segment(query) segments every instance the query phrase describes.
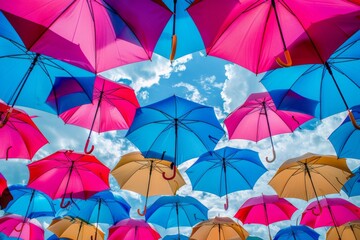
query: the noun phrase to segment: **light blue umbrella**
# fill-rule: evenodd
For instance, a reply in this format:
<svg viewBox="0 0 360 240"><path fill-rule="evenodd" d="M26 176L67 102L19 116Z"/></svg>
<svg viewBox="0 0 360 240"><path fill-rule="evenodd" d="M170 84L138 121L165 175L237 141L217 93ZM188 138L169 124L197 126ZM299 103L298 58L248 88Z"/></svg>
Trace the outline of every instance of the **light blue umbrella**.
<svg viewBox="0 0 360 240"><path fill-rule="evenodd" d="M245 239L248 240L264 240L262 238L254 236L249 236Z"/></svg>
<svg viewBox="0 0 360 240"><path fill-rule="evenodd" d="M105 223L111 225L113 225L120 221L124 219L129 218L129 214L131 206L119 195L111 191L103 191L94 195L86 200L77 200L71 209L65 214L72 217L76 217L84 220L90 223Z"/></svg>
<svg viewBox="0 0 360 240"><path fill-rule="evenodd" d="M162 0L173 13L174 13L164 29L159 39L155 48L154 52L166 58L173 60L181 57L188 54L204 49L204 45L202 39L198 30L192 19L188 13L186 9L190 6L193 0Z"/></svg>
<svg viewBox="0 0 360 240"><path fill-rule="evenodd" d="M260 160L257 152L246 149L238 149L229 147L225 147L214 151L210 151L200 156L198 160L189 168L185 171L190 179L193 189L207 192L215 194L221 197L225 195L226 197L226 203L224 206L225 210L229 207L227 194L241 190L252 189L257 181L267 170Z"/></svg>
<svg viewBox="0 0 360 240"><path fill-rule="evenodd" d="M126 137L139 148L145 158L156 158L171 161L176 166L192 158L197 157L203 153L212 150L223 135L224 131L219 122L212 107L207 106L196 103L174 95L170 97L160 101L137 109L133 122L128 131ZM176 169L174 166L174 174L170 177L164 175L164 178L171 179L175 177Z"/></svg>
<svg viewBox="0 0 360 240"><path fill-rule="evenodd" d="M308 227L303 225L299 225L301 226L292 226L282 229L275 235L274 240L315 240L319 239L320 234Z"/></svg>
<svg viewBox="0 0 360 240"><path fill-rule="evenodd" d="M162 238L162 240L189 240L189 237L179 234L175 235L167 235Z"/></svg>
<svg viewBox="0 0 360 240"><path fill-rule="evenodd" d="M328 138L335 150L338 157L341 158L353 158L360 159L360 130L354 127L349 117L349 115L342 123L339 127L335 129L333 133ZM360 106L355 106L352 110L355 120L360 124Z"/></svg>
<svg viewBox="0 0 360 240"><path fill-rule="evenodd" d="M264 76L261 82L270 93L278 109L282 109L291 110L291 106L287 106L288 101L286 99L288 89L303 97L318 102L314 112L307 112L320 119L322 119L337 113L348 110L350 112L353 107L360 104L360 75L358 74L360 65L360 31L359 31L355 34L337 49L324 64L311 64L295 66L287 68L283 68L270 71ZM296 104L304 104L299 102Z"/></svg>
<svg viewBox="0 0 360 240"><path fill-rule="evenodd" d="M57 78L70 78L77 82L79 92L86 92L87 96L86 102L89 103L92 101L92 91L94 79L94 74L69 64L53 58L33 52L27 50L22 42L3 14L0 14L0 68L1 78L0 99L12 107L16 105L33 108L52 113L58 113L55 109L46 104L47 99ZM76 99L73 99L68 106L68 109L84 102L77 103ZM75 90L72 88L67 91Z"/></svg>
<svg viewBox="0 0 360 240"><path fill-rule="evenodd" d="M17 214L22 216L25 218L34 218L48 216L55 216L55 211L54 206L51 198L43 192L33 189L27 187L22 185L12 185L8 187L13 199L8 204L4 210L7 213Z"/></svg>
<svg viewBox="0 0 360 240"><path fill-rule="evenodd" d="M47 237L47 240L68 240L68 238L59 238L55 235L57 234L55 234L51 235L48 239Z"/></svg>
<svg viewBox="0 0 360 240"><path fill-rule="evenodd" d="M191 227L204 220L208 219L207 212L208 214L208 209L200 202L194 198L189 196L175 196L165 196L161 197L154 202L147 210L145 217L147 222L151 223L156 224L165 228L178 227L178 231L180 226L187 226Z"/></svg>
<svg viewBox="0 0 360 240"><path fill-rule="evenodd" d="M360 196L360 167L357 168L352 171L353 175L354 174L344 185L342 189L349 197L356 196Z"/></svg>

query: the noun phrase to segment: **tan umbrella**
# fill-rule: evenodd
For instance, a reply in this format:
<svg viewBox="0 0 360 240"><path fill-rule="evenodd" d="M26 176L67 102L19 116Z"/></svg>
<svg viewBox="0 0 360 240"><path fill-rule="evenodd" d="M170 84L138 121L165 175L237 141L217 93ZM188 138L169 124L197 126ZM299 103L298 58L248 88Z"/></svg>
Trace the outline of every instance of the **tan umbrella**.
<svg viewBox="0 0 360 240"><path fill-rule="evenodd" d="M173 169L170 168L171 162L163 160L151 158L144 158L140 152L134 152L123 155L118 163L111 172L117 181L121 189L124 189L136 192L146 197L145 206L142 214L138 208L138 214L142 216L146 214L147 202L149 196L164 195L175 195L176 191L182 186L186 184L178 169L175 178L167 180L163 177L163 173L172 175Z"/></svg>
<svg viewBox="0 0 360 240"><path fill-rule="evenodd" d="M58 238L66 238L75 240L90 239L104 240L104 232L97 228L93 225L86 222L78 218L73 218L68 216L64 216L66 217L53 219L53 220L47 229L55 233ZM96 233L96 238L95 236Z"/></svg>
<svg viewBox="0 0 360 240"><path fill-rule="evenodd" d="M250 234L241 226L230 218L226 217L216 217L211 219L201 222L194 227L190 236L190 240L245 240Z"/></svg>
<svg viewBox="0 0 360 240"><path fill-rule="evenodd" d="M346 159L330 155L319 155L311 153L307 153L299 157L290 159L283 163L269 183L274 189L280 197L289 198L296 198L308 201L308 200L316 197L319 204L318 196L322 196L334 193L339 193L346 181L353 175L346 163Z"/></svg>
<svg viewBox="0 0 360 240"><path fill-rule="evenodd" d="M336 231L335 227L331 227L327 232L326 236L326 240L338 240L340 234L341 239L350 240L359 240L360 238L360 222L359 220L357 221L353 221L338 227L337 226L338 234Z"/></svg>

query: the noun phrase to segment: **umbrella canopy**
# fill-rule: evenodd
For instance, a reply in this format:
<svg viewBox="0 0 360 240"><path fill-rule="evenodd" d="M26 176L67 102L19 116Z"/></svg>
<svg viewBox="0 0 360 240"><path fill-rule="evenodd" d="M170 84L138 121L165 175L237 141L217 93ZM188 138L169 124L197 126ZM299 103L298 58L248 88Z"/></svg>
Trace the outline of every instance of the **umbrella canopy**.
<svg viewBox="0 0 360 240"><path fill-rule="evenodd" d="M190 236L190 239L195 240L245 240L249 235L247 231L241 226L230 218L226 217L217 217L201 222L194 227Z"/></svg>
<svg viewBox="0 0 360 240"><path fill-rule="evenodd" d="M171 18L168 22L161 35L156 45L154 52L164 57L168 58L172 61L185 55L204 49L204 45L202 39L198 30L192 19L189 15L186 9L192 4L193 0L158 0L163 2L168 8L172 10L173 14Z"/></svg>
<svg viewBox="0 0 360 240"><path fill-rule="evenodd" d="M318 240L320 235L316 231L306 226L301 225L297 226L292 226L285 228L282 229L275 235L274 240Z"/></svg>
<svg viewBox="0 0 360 240"><path fill-rule="evenodd" d="M162 238L162 240L189 240L189 237L182 235L178 234L176 235L167 235Z"/></svg>
<svg viewBox="0 0 360 240"><path fill-rule="evenodd" d="M194 198L189 196L184 197L175 195L177 196L165 196L161 197L154 202L147 210L145 217L146 221L151 223L156 224L165 228L178 227L178 231L180 235L179 226L187 226L192 227L203 219L207 219L208 209L200 202Z"/></svg>
<svg viewBox="0 0 360 240"><path fill-rule="evenodd" d="M138 208L138 214L143 216L146 214L147 202L149 196L164 195L174 195L179 188L185 184L185 182L178 170L176 175L172 180L167 180L163 178L162 174L172 172L170 168L170 162L158 159L148 158L144 158L140 152L134 152L123 155L117 165L113 169L111 173L119 184L120 188L136 192L146 197L144 210L141 214Z"/></svg>
<svg viewBox="0 0 360 240"><path fill-rule="evenodd" d="M1 196L4 191L8 186L7 185L7 181L5 177L4 177L2 173L0 173L0 198Z"/></svg>
<svg viewBox="0 0 360 240"><path fill-rule="evenodd" d="M350 114L350 109L355 106L360 105L359 97L360 91L360 78L356 70L360 63L360 30L344 43L327 59L323 63L315 64L308 64L285 69L278 69L273 71L269 71L263 78L261 82L272 96L276 105L280 109L291 109L291 106L281 105L286 102L286 95L282 94L272 94L273 91L281 91L285 94L288 89L304 97L319 102L313 112L306 112L320 119L322 119L337 113L348 110Z"/></svg>
<svg viewBox="0 0 360 240"><path fill-rule="evenodd" d="M165 159L173 162L173 165L177 166L185 161L198 156L205 152L212 150L223 135L224 131L221 126L216 116L213 108L190 101L174 95L173 96L160 101L137 109L134 120L127 133L126 137L137 146L146 158L150 157L153 158ZM165 178L171 179L174 175L171 177L164 176Z"/></svg>
<svg viewBox="0 0 360 240"><path fill-rule="evenodd" d="M269 238L271 239L271 235L269 225L276 222L286 220L290 220L292 215L298 209L284 198L280 198L276 195L260 195L262 196L253 197L245 201L239 209L234 216L240 220L244 224L249 224L253 223L265 225L268 227Z"/></svg>
<svg viewBox="0 0 360 240"><path fill-rule="evenodd" d="M64 198L68 197L73 198L86 199L100 191L109 189L109 175L110 169L100 162L95 156L78 153L71 150L60 150L38 161L28 164L30 175L28 183L28 187L36 189L45 193L53 199L62 198L61 207L66 207L71 203L64 204Z"/></svg>
<svg viewBox="0 0 360 240"><path fill-rule="evenodd" d="M86 222L80 219L67 216L61 218L57 218L53 219L51 223L47 229L56 234L57 237L61 238L78 240L87 239L93 239L104 240L105 236L104 232L97 228L93 225Z"/></svg>
<svg viewBox="0 0 360 240"><path fill-rule="evenodd" d="M17 0L9 4L5 2L0 4L0 8L19 34L28 49L60 59L93 72L98 73L112 68L131 63L150 59L157 41L163 29L171 16L171 12L164 6L154 1L138 0L134 1L94 0L89 1L81 0L50 1L44 0L36 0L30 4L25 0ZM62 46L62 51L58 51L57 46Z"/></svg>
<svg viewBox="0 0 360 240"><path fill-rule="evenodd" d="M193 189L212 193L221 197L225 195L226 199L225 209L229 207L227 194L230 193L241 190L252 189L257 181L267 170L260 160L257 152L246 149L238 149L229 147L225 147L217 150L207 152L200 156L196 162L186 170L186 172L190 179Z"/></svg>
<svg viewBox="0 0 360 240"><path fill-rule="evenodd" d="M351 158L360 159L360 153L358 150L360 147L360 133L359 129L355 128L354 127L349 116L344 120L339 127L334 130L328 138L336 152L336 156L343 158ZM360 106L357 106L352 109L352 113L357 123L360 124Z"/></svg>
<svg viewBox="0 0 360 240"><path fill-rule="evenodd" d="M13 198L4 210L6 213L10 213L20 215L25 218L34 218L46 216L55 216L55 211L54 206L51 198L44 193L27 187L22 185L10 185L9 190Z"/></svg>
<svg viewBox="0 0 360 240"><path fill-rule="evenodd" d="M94 74L59 60L27 50L12 27L1 12L0 15L0 66L1 78L0 99L7 103L12 108L16 105L28 107L37 109L51 113L57 114L59 109L56 107L59 103L57 96L61 96L61 92L51 91L57 78L69 78L74 83L67 85L70 87L77 85L81 86L78 90L86 95L79 98L79 95L72 97L72 103L65 106L65 110L86 102L91 102L91 91L94 79ZM50 93L54 96L53 101L53 107L49 106L46 101ZM89 90L89 92L84 91Z"/></svg>
<svg viewBox="0 0 360 240"><path fill-rule="evenodd" d="M0 149L0 158L7 159L11 158L15 158L32 159L36 152L43 146L48 143L47 139L45 137L38 128L32 120L30 116L23 111L22 110L14 109L10 106L5 104L0 101L0 138L6 140L2 142ZM8 115L9 111L12 113Z"/></svg>
<svg viewBox="0 0 360 240"><path fill-rule="evenodd" d="M124 219L129 218L129 214L131 206L119 195L112 191L108 190L97 193L86 200L77 200L75 203L66 214L73 217L77 217L86 221L90 223L96 223L96 227L100 223L106 223L112 225Z"/></svg>
<svg viewBox="0 0 360 240"><path fill-rule="evenodd" d="M359 29L359 14L360 6L349 1L326 0L306 2L302 1L275 0L267 1L243 0L245 1L228 0L222 1L212 0L197 1L187 9L198 28L205 44L207 54L225 59L238 64L257 74L278 67L274 59L283 66L287 66L311 63L323 63L330 54L350 36ZM281 61L280 57L284 51L286 62ZM327 39L332 39L331 44Z"/></svg>
<svg viewBox="0 0 360 240"><path fill-rule="evenodd" d="M68 240L68 238L59 238L55 235L57 234L55 234L51 235L48 239L47 237L47 240Z"/></svg>
<svg viewBox="0 0 360 240"><path fill-rule="evenodd" d="M270 137L274 157L271 161L266 157L267 162L272 162L276 158L272 136L285 133L290 133L307 121L313 118L312 116L296 112L278 110L275 105L269 93L267 92L263 92L259 93L254 93L250 94L244 103L227 116L224 122L228 131L229 139L245 139L257 142L265 138Z"/></svg>
<svg viewBox="0 0 360 240"><path fill-rule="evenodd" d="M126 85L112 81L102 77L98 76L95 81L93 95L92 99L93 99L92 103L82 105L71 109L59 115L65 123L80 126L90 130L84 151L89 154L94 150L93 146L89 152L87 149L92 131L100 133L112 130L117 130L128 129L132 122L137 108L139 107L139 104L133 89Z"/></svg>
<svg viewBox="0 0 360 240"><path fill-rule="evenodd" d="M4 234L9 237L13 237L17 239L22 239L26 240L35 239L44 239L44 231L40 223L35 219L27 219L20 216L18 215L11 214L0 217L0 232Z"/></svg>
<svg viewBox="0 0 360 240"><path fill-rule="evenodd" d="M360 186L359 188L360 180L360 166L352 171L353 175L351 178L346 181L342 189L349 197L355 196L359 196L360 194Z"/></svg>
<svg viewBox="0 0 360 240"><path fill-rule="evenodd" d="M320 155L311 153L307 153L299 157L290 159L284 162L279 168L273 177L269 182L269 184L277 193L280 197L291 198L299 198L307 201L316 197L317 201L319 201L318 197L334 193L339 193L345 183L352 174L351 170L347 167L346 159L340 158L339 160L336 156L328 155Z"/></svg>
<svg viewBox="0 0 360 240"><path fill-rule="evenodd" d="M357 221L352 221L338 227L337 228L338 232L340 233L341 239L352 240L356 240L360 238L360 222L359 220ZM339 239L338 236L336 229L333 227L332 227L327 231L326 236L326 240L337 240Z"/></svg>
<svg viewBox="0 0 360 240"><path fill-rule="evenodd" d="M137 219L124 219L113 226L109 228L109 236L108 240L116 240L120 239L125 240L144 240L142 239L151 240L156 240L161 238L161 237L157 231L150 225L143 220Z"/></svg>

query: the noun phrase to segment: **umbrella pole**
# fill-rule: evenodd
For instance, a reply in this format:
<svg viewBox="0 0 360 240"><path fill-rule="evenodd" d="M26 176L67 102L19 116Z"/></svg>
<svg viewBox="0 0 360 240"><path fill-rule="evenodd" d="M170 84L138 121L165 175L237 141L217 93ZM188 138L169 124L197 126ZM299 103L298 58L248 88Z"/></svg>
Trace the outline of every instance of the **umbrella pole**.
<svg viewBox="0 0 360 240"><path fill-rule="evenodd" d="M292 61L290 53L287 48L283 34L280 22L277 11L275 2L276 1L272 0L271 3L274 10L275 15L281 38L283 45L286 62L284 62L278 57L277 56L276 61L280 66L284 67L288 67L292 66Z"/></svg>
<svg viewBox="0 0 360 240"><path fill-rule="evenodd" d="M316 191L315 186L313 182L311 174L309 169L307 163L304 164L305 168L305 172L308 174L311 185L313 189L314 193L315 194L319 209L319 213L316 213L314 212L315 208L312 209L312 213L317 216L319 216L322 212L322 207L319 200L318 195Z"/></svg>
<svg viewBox="0 0 360 240"><path fill-rule="evenodd" d="M72 163L70 167L68 180L67 181L63 197L62 198L60 205L61 208L65 208L69 206L70 202L70 201L65 204L64 203L65 197L67 190L70 180L72 172L74 167L74 163L76 162L72 161ZM70 198L72 198L72 193L70 193Z"/></svg>
<svg viewBox="0 0 360 240"><path fill-rule="evenodd" d="M82 221L80 224L80 225L79 229L76 240L79 240L79 238L81 230L83 223Z"/></svg>
<svg viewBox="0 0 360 240"><path fill-rule="evenodd" d="M33 188L31 195L29 203L25 214L24 219L23 221L20 229L17 229L16 226L14 230L18 232L20 232L20 236L24 226L29 213L30 207L32 203L35 192L35 191Z"/></svg>
<svg viewBox="0 0 360 240"><path fill-rule="evenodd" d="M151 179L153 166L153 162L151 159L150 163L151 162L149 175L147 189L146 193L146 197L144 209L142 213L141 213L139 209L137 209L137 211L138 215L143 216L146 214L147 208L147 204L149 192Z"/></svg>
<svg viewBox="0 0 360 240"><path fill-rule="evenodd" d="M347 103L344 96L343 95L337 82L334 76L331 68L328 62L326 61L324 64L334 83L344 103L349 115L350 119L352 123L355 128L360 130L360 126L357 124L356 120Z"/></svg>
<svg viewBox="0 0 360 240"><path fill-rule="evenodd" d="M225 187L226 197L226 203L224 205L224 210L228 210L229 205L228 196L227 180L226 167L225 159L223 156L222 160L224 172Z"/></svg>
<svg viewBox="0 0 360 240"><path fill-rule="evenodd" d="M180 226L179 217L178 202L176 202L176 208L177 222L178 237L178 240L180 240Z"/></svg>
<svg viewBox="0 0 360 240"><path fill-rule="evenodd" d="M87 154L91 154L93 152L94 148L93 144L90 149L89 151L88 148L92 131L94 126L97 115L100 107L104 92L104 86L105 82L103 82L102 90L101 90L97 106L92 123L88 137L84 148L84 152Z"/></svg>
<svg viewBox="0 0 360 240"><path fill-rule="evenodd" d="M339 240L341 240L342 239L339 231L336 225L336 224L333 214L329 205L327 205L327 207L329 211L331 217L334 224L334 227L336 231L339 238Z"/></svg>
<svg viewBox="0 0 360 240"><path fill-rule="evenodd" d="M266 221L268 230L269 239L272 240L272 238L270 230L268 217L266 205L264 199L264 195L262 195L263 197L263 202L264 200L263 204L265 212Z"/></svg>
<svg viewBox="0 0 360 240"><path fill-rule="evenodd" d="M268 130L270 137L271 145L272 147L273 157L270 161L267 156L266 159L266 161L269 163L271 163L275 161L276 157L276 153L274 147L272 136L270 125L268 117L266 105L264 100L262 103L265 114Z"/></svg>
<svg viewBox="0 0 360 240"><path fill-rule="evenodd" d="M169 58L171 62L173 61L176 53L177 43L177 37L175 31L176 33L176 10L177 0L173 0L174 7L173 10L173 28L172 30L173 32L171 46L171 51L170 56Z"/></svg>
<svg viewBox="0 0 360 240"><path fill-rule="evenodd" d="M171 180L175 178L176 174L177 155L178 141L178 118L174 118L175 137L175 141L174 158L174 163L171 164L171 168L173 169L173 175L171 177L167 177L165 174L165 172L162 173L163 178L166 180Z"/></svg>
<svg viewBox="0 0 360 240"><path fill-rule="evenodd" d="M98 206L98 211L96 225L95 236L95 240L97 240L98 227L99 221L100 212L101 206L101 199L99 199Z"/></svg>

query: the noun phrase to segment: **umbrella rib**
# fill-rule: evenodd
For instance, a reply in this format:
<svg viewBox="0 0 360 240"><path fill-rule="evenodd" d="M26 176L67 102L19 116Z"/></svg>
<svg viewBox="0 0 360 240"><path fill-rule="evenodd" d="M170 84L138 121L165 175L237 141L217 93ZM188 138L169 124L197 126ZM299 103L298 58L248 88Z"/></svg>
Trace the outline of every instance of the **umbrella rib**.
<svg viewBox="0 0 360 240"><path fill-rule="evenodd" d="M334 189L338 192L342 191L341 190L341 189L338 190L324 175L317 171L313 170L314 173L315 171L315 173L320 175L321 177L322 175L322 179L323 177L326 181L327 183L328 181L329 185L333 187L333 189Z"/></svg>
<svg viewBox="0 0 360 240"><path fill-rule="evenodd" d="M336 66L332 64L331 65L333 70L335 70L344 76L351 82L359 88L360 88L359 84L351 78L344 72Z"/></svg>
<svg viewBox="0 0 360 240"><path fill-rule="evenodd" d="M239 173L239 174L245 181L251 189L253 189L253 185L252 187L251 184L249 182L244 176L236 167L231 164L231 162L227 161L227 165L232 167L235 171ZM239 160L242 161L247 161L245 160Z"/></svg>
<svg viewBox="0 0 360 240"><path fill-rule="evenodd" d="M350 135L351 137L357 130L358 129L354 128L353 129L349 135L347 136L349 136L341 145L339 149L340 150L339 152L339 156L350 139Z"/></svg>
<svg viewBox="0 0 360 240"><path fill-rule="evenodd" d="M213 165L207 168L207 171L202 171L204 172L201 174L200 175L197 180L193 185L194 188L202 179L203 177L207 172L209 170L212 169L216 167L216 165L219 165L219 163L215 162ZM194 166L196 163L195 161Z"/></svg>
<svg viewBox="0 0 360 240"><path fill-rule="evenodd" d="M281 196L282 196L284 191L285 191L287 185L290 181L291 177L295 176L295 175L303 173L301 172L303 171L299 171L302 169L297 168L296 169L286 181L285 184L284 184L280 194L278 195Z"/></svg>
<svg viewBox="0 0 360 240"><path fill-rule="evenodd" d="M265 33L268 24L267 24L270 17L270 8L267 13L267 15L266 19L262 33L261 43L259 47L259 56L258 54L257 59L256 71L257 73L259 68L260 62L260 58L263 48L263 47L265 40L264 31ZM280 28L279 31L281 31ZM270 7L271 9L271 6Z"/></svg>

